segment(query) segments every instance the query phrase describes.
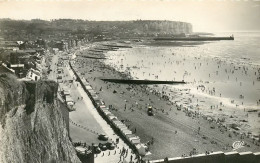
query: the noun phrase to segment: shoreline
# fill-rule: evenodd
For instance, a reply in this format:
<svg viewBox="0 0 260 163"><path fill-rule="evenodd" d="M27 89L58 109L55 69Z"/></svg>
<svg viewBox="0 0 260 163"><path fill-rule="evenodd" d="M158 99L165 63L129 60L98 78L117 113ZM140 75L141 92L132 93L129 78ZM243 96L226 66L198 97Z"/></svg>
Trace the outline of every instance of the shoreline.
<svg viewBox="0 0 260 163"><path fill-rule="evenodd" d="M170 51L165 49L168 55L161 57L162 63L165 61L167 68L163 65L158 70L153 68L152 64L157 66L160 55L157 54L161 48L154 48L155 54L153 54L152 50L142 50L141 52L139 46L136 51L141 54L141 53L147 57L151 55L152 59L149 59L148 65L144 63L145 57L135 55L134 51L127 52L123 51L107 54L106 56L111 58L105 62L109 65L116 68L120 72L124 71L131 72L131 74L136 79L147 79L149 80L154 79L155 75L160 75L160 79L169 80L173 80L173 78L166 77L170 75L163 73L170 71L170 67L182 68L184 64L184 70L176 73L174 70L173 74L178 80L182 79L181 73L185 73L185 80L188 83L184 86L179 85L171 86L167 85L165 88L161 86L152 88L159 92L163 91L170 95L173 102L195 111L197 109L197 111L201 111L206 114L213 113L212 116L223 118L223 114L230 115L228 116L235 115L234 121L230 121L229 123L237 123L242 119L245 123L241 124L242 130L240 131L251 132L257 139L260 131L257 115L258 114L251 114L252 110L257 109L259 105L256 105L257 95L258 94L257 89L259 84L254 73L258 69L249 65L245 66L238 65L224 61L219 58L215 58L198 56L192 56L175 53L170 47ZM120 66L116 66L120 64L120 59L126 60L130 58L131 62L123 62L123 68ZM152 71L144 67L146 66L153 69ZM136 59L131 59L131 53L133 56ZM244 98L237 97L242 94ZM172 58L170 53L174 54ZM247 68L251 66L251 70ZM231 120L227 116L226 119ZM170 66L168 62L172 63ZM125 67L126 63L128 67ZM254 82L248 82L252 80ZM250 124L249 129L248 124Z"/></svg>
<svg viewBox="0 0 260 163"><path fill-rule="evenodd" d="M92 61L82 58L76 62L80 65L75 65L79 70L81 72L85 74L85 78L90 82L94 89L104 100L107 104L106 105L112 104L115 109L111 112L122 119L129 119L128 123L129 127L132 131L137 130L137 135L141 138L142 142L146 142L154 138L155 144L150 147L151 152L157 156L152 156L152 159L155 159L167 157L179 156L185 153L189 153L192 147L184 145L185 144L184 140L187 139L189 143L198 148L198 153L203 152L205 150L217 149L213 151L221 149L225 146L225 142L231 142L236 140L231 138L222 142L218 140L219 145L211 144L209 140L205 140L202 135L196 133L197 127L202 126L201 132L204 134L204 130L206 131L213 125L224 130L223 126L214 123L210 124L203 115L191 113L187 110L178 111L177 107L158 97L158 95L153 95L147 87L143 86L135 86L131 85L125 86L118 84L105 83L98 78L105 75L116 77L122 77L122 75L113 68L104 64L103 62L92 60ZM166 135L174 135L178 138L172 140L177 142L177 146L185 146L182 148L180 147L178 151L172 149L165 154L155 149L158 148L165 152L166 148L172 148L159 139ZM151 104L156 108L154 117L147 117L146 112L147 102ZM165 131L164 136L154 130L157 125L160 131ZM214 132L209 134L205 133L209 139L213 139ZM176 124L172 124L173 118L177 118ZM113 89L118 89L117 93L111 93ZM178 123L184 121L190 125ZM139 124L143 123L150 123L143 126ZM194 141L194 136L200 142ZM127 74L123 74L124 77L128 76ZM205 147L202 148L198 147L201 145ZM135 98L138 94L140 98ZM93 70L90 72L86 71L88 70ZM127 105L126 109L122 109ZM192 115L191 118L187 115ZM249 143L252 140L248 139ZM183 138L178 137L182 135ZM209 144L207 146L203 143ZM121 103L117 100L120 99ZM145 121L141 120L145 118ZM199 122L202 125L198 125ZM161 128L158 126L164 126ZM178 134L175 134L176 130ZM176 153L173 155L169 154ZM230 152L230 147L228 147ZM255 149L259 149L259 147Z"/></svg>

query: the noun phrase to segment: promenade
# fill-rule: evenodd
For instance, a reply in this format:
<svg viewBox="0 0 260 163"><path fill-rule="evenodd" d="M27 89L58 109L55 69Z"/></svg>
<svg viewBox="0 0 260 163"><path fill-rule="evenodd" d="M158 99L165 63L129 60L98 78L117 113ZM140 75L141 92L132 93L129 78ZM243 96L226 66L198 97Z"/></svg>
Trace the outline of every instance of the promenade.
<svg viewBox="0 0 260 163"><path fill-rule="evenodd" d="M62 83L58 84L65 86L68 90L70 92L71 96L75 103L74 107L75 111L70 112L70 136L73 142L80 142L85 143L90 146L93 142L97 144L103 141L97 140L98 134L106 134L109 138L111 140L115 142L117 138L119 138L119 142L114 150L109 150L103 151L97 155L95 153L95 163L109 163L126 162L130 162L131 158L134 160L136 156L132 153L130 148L116 135L112 129L107 123L99 114L89 98L79 83L75 80L76 78L71 70L68 65L68 60L63 62L63 66L58 68L63 68L63 73L61 74L62 78ZM56 80L57 76L57 66L58 60L63 54L59 54L53 56L51 67L52 70L49 75L49 79ZM123 147L126 151L122 157L121 154ZM74 80L71 84L69 80Z"/></svg>

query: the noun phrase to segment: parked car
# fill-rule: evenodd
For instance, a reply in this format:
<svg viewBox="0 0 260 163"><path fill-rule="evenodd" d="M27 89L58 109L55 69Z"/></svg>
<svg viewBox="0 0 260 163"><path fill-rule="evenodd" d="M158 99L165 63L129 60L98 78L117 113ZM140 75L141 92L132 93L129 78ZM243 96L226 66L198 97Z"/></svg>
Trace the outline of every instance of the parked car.
<svg viewBox="0 0 260 163"><path fill-rule="evenodd" d="M148 117L149 116L153 116L154 114L153 115L153 110L151 106L149 106L147 110Z"/></svg>
<svg viewBox="0 0 260 163"><path fill-rule="evenodd" d="M102 152L101 151L98 145L96 144L93 145L93 150L94 154L98 154Z"/></svg>
<svg viewBox="0 0 260 163"><path fill-rule="evenodd" d="M106 145L107 149L112 150L114 150L116 146L114 142L107 142Z"/></svg>
<svg viewBox="0 0 260 163"><path fill-rule="evenodd" d="M108 136L107 136L104 134L100 134L98 137L99 140L106 141L108 140Z"/></svg>
<svg viewBox="0 0 260 163"><path fill-rule="evenodd" d="M107 150L107 148L106 144L99 143L99 148L103 151Z"/></svg>

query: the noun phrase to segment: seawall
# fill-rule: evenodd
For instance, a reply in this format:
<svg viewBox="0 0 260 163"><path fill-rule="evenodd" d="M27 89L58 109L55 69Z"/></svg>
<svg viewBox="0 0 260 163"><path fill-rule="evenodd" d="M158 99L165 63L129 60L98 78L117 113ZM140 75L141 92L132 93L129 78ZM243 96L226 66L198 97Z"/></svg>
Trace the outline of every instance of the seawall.
<svg viewBox="0 0 260 163"><path fill-rule="evenodd" d="M245 152L243 152L239 153L235 151L233 152L227 152L225 153L221 151L217 151L219 152L215 152L205 155L207 154L201 154L190 157L178 157L165 159L157 160L150 161L150 163L259 163L260 161L260 152L255 153L249 152L251 151Z"/></svg>

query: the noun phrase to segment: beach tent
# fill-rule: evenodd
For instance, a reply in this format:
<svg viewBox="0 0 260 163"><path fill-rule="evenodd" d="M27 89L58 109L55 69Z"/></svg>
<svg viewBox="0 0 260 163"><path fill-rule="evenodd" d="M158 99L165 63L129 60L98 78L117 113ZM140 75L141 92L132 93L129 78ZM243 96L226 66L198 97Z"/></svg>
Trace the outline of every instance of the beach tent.
<svg viewBox="0 0 260 163"><path fill-rule="evenodd" d="M137 143L136 148L139 154L144 156L146 154L145 150L145 146L142 144L138 144Z"/></svg>

